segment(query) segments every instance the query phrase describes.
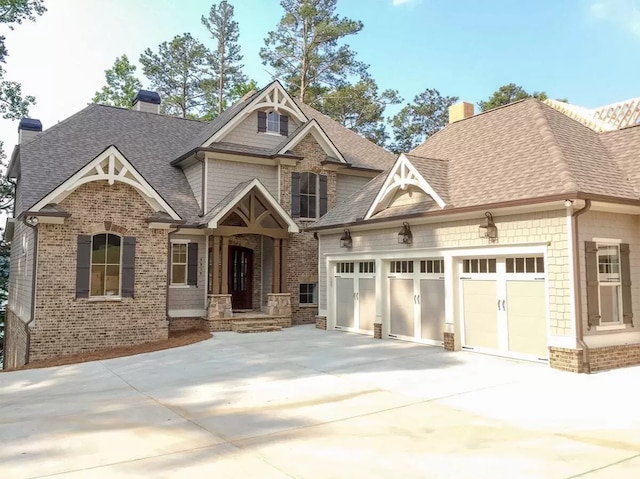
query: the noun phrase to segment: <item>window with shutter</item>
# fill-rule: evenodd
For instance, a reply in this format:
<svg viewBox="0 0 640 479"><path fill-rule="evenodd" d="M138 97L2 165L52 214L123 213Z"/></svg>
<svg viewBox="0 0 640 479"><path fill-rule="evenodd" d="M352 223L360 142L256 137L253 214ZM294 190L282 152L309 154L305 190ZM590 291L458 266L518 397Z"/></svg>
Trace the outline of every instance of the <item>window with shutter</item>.
<svg viewBox="0 0 640 479"><path fill-rule="evenodd" d="M188 243L188 257L187 280L187 284L190 285L197 286L198 282L198 243Z"/></svg>
<svg viewBox="0 0 640 479"><path fill-rule="evenodd" d="M267 130L267 116L266 112L260 111L256 114L258 115L258 132L266 132Z"/></svg>
<svg viewBox="0 0 640 479"><path fill-rule="evenodd" d="M293 172L291 175L291 202L292 200L291 209L293 218L300 218L300 172Z"/></svg>
<svg viewBox="0 0 640 479"><path fill-rule="evenodd" d="M319 201L319 213L320 217L324 216L327 212L328 208L328 184L326 175L319 175L319 188L320 192Z"/></svg>

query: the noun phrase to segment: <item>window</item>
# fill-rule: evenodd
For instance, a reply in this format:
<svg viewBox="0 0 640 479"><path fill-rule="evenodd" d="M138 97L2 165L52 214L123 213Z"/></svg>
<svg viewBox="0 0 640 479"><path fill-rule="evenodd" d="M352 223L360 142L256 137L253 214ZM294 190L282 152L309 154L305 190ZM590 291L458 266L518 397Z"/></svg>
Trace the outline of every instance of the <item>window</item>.
<svg viewBox="0 0 640 479"><path fill-rule="evenodd" d="M284 136L288 136L288 116L284 115L281 115L274 111L267 112L263 111L258 111L257 115L258 117L258 133L265 133L276 134Z"/></svg>
<svg viewBox="0 0 640 479"><path fill-rule="evenodd" d="M390 273L413 273L414 263L413 261L390 261Z"/></svg>
<svg viewBox="0 0 640 479"><path fill-rule="evenodd" d="M181 243L172 243L172 259L171 280L171 284L178 285L187 285L187 244Z"/></svg>
<svg viewBox="0 0 640 479"><path fill-rule="evenodd" d="M544 257L508 257L506 260L506 273L544 273Z"/></svg>
<svg viewBox="0 0 640 479"><path fill-rule="evenodd" d="M317 175L309 172L300 173L300 217L307 218L317 218L317 189L318 191L317 182Z"/></svg>
<svg viewBox="0 0 640 479"><path fill-rule="evenodd" d="M292 216L296 218L315 219L322 216L327 212L328 204L328 191L327 176L310 172L293 172L291 178L291 206Z"/></svg>
<svg viewBox="0 0 640 479"><path fill-rule="evenodd" d="M420 273L427 273L444 274L444 260L440 260L424 260L420 261Z"/></svg>
<svg viewBox="0 0 640 479"><path fill-rule="evenodd" d="M362 273L375 273L375 261L369 261L365 262L359 262L359 272Z"/></svg>
<svg viewBox="0 0 640 479"><path fill-rule="evenodd" d="M621 323L621 319L622 301L619 245L615 244L597 244L597 253L598 277L600 302L600 320L601 324Z"/></svg>
<svg viewBox="0 0 640 479"><path fill-rule="evenodd" d="M336 273L354 273L354 262L340 262L336 264Z"/></svg>
<svg viewBox="0 0 640 479"><path fill-rule="evenodd" d="M496 273L496 258L477 258L475 259L467 259L463 260L463 273Z"/></svg>
<svg viewBox="0 0 640 479"><path fill-rule="evenodd" d="M121 263L122 257L121 250L121 237L117 235L108 233L94 235L92 238L91 252L90 297L120 296L120 285Z"/></svg>
<svg viewBox="0 0 640 479"><path fill-rule="evenodd" d="M275 112L267 112L267 132L280 134L280 115Z"/></svg>
<svg viewBox="0 0 640 479"><path fill-rule="evenodd" d="M623 324L633 325L631 286L630 257L629 243L621 243L617 240L585 241L585 265L587 301L587 316L589 328L593 326L615 328L624 328Z"/></svg>
<svg viewBox="0 0 640 479"><path fill-rule="evenodd" d="M309 283L305 284L299 284L299 303L313 305L317 304L317 283Z"/></svg>

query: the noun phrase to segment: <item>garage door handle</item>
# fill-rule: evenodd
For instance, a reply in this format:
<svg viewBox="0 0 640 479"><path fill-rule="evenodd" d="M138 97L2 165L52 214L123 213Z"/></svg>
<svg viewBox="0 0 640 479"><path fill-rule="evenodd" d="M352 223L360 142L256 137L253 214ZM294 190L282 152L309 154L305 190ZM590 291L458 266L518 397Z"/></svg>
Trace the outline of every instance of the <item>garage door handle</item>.
<svg viewBox="0 0 640 479"><path fill-rule="evenodd" d="M359 292L357 292L356 291L355 296L356 301L359 301Z"/></svg>
<svg viewBox="0 0 640 479"><path fill-rule="evenodd" d="M497 307L499 311L500 309L500 300L497 300Z"/></svg>
<svg viewBox="0 0 640 479"><path fill-rule="evenodd" d="M416 295L417 300L417 304L420 305L420 295Z"/></svg>
<svg viewBox="0 0 640 479"><path fill-rule="evenodd" d="M506 311L506 300L502 300L502 307L503 311Z"/></svg>

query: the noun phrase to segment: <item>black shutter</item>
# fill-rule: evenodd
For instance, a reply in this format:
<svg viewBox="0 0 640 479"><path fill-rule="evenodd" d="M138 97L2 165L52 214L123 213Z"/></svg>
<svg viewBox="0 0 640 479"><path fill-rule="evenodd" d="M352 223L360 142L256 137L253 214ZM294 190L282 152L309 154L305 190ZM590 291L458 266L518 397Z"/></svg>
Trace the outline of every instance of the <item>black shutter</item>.
<svg viewBox="0 0 640 479"><path fill-rule="evenodd" d="M258 132L266 132L267 128L267 116L266 112L260 111L258 111Z"/></svg>
<svg viewBox="0 0 640 479"><path fill-rule="evenodd" d="M188 263L187 268L187 285L197 285L198 273L198 243L188 243L188 254L187 259Z"/></svg>
<svg viewBox="0 0 640 479"><path fill-rule="evenodd" d="M122 237L122 244L123 249L122 254L122 286L121 297L134 297L135 269L135 259L136 241L135 237Z"/></svg>
<svg viewBox="0 0 640 479"><path fill-rule="evenodd" d="M589 326L595 326L600 324L599 299L598 267L597 258L597 244L594 242L585 242L586 282L587 286L586 290L587 294L587 314Z"/></svg>
<svg viewBox="0 0 640 479"><path fill-rule="evenodd" d="M320 202L320 216L326 215L328 207L327 188L327 175L319 175Z"/></svg>
<svg viewBox="0 0 640 479"><path fill-rule="evenodd" d="M288 116L284 115L280 115L280 135L284 136L288 136Z"/></svg>
<svg viewBox="0 0 640 479"><path fill-rule="evenodd" d="M621 277L622 289L623 323L633 325L632 300L631 293L630 261L629 260L630 253L629 244L620 244Z"/></svg>
<svg viewBox="0 0 640 479"><path fill-rule="evenodd" d="M77 254L76 277L76 298L86 298L89 296L90 278L91 245L91 236L87 235L79 235L77 239Z"/></svg>
<svg viewBox="0 0 640 479"><path fill-rule="evenodd" d="M300 217L300 172L293 172L291 176L291 207L292 217L296 218Z"/></svg>

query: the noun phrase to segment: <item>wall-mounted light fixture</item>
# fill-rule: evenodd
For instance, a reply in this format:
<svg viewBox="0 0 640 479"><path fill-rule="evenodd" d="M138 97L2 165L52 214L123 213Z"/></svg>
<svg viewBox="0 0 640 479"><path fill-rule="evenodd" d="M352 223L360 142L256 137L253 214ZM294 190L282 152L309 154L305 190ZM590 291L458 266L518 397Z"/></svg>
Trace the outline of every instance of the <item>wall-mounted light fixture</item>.
<svg viewBox="0 0 640 479"><path fill-rule="evenodd" d="M402 228L398 234L398 243L401 244L412 244L412 232L411 232L409 224L407 222L403 222Z"/></svg>
<svg viewBox="0 0 640 479"><path fill-rule="evenodd" d="M340 247L345 248L351 248L352 246L352 239L350 233L348 229L345 229L343 234L340 239Z"/></svg>
<svg viewBox="0 0 640 479"><path fill-rule="evenodd" d="M489 212L485 212L485 218L479 226L479 238L488 238L491 242L495 242L497 240L498 234L497 228L493 220L492 214Z"/></svg>

